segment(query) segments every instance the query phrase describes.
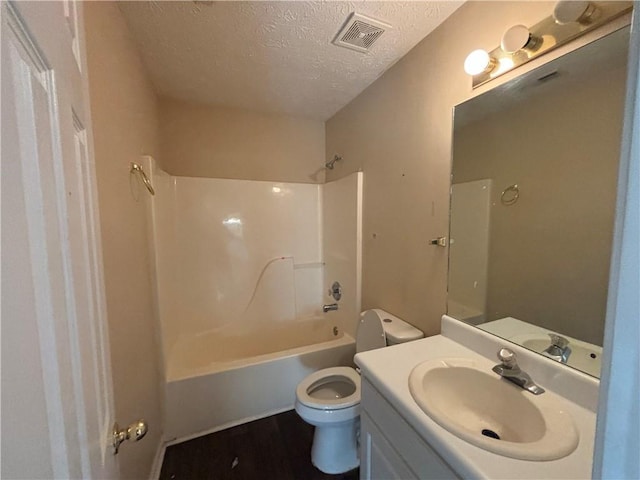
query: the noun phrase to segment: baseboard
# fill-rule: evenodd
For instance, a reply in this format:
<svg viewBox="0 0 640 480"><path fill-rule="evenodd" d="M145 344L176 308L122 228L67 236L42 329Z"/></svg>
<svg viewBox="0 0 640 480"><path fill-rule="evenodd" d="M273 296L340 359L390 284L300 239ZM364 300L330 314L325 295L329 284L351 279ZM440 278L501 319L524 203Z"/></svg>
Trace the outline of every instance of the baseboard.
<svg viewBox="0 0 640 480"><path fill-rule="evenodd" d="M270 416L279 414L293 409L293 405L289 406L246 418L231 422L192 434L186 436L175 438L168 440L164 443L164 448L174 445L206 435L220 431L257 420L259 420ZM162 454L164 457L164 449Z"/></svg>
<svg viewBox="0 0 640 480"><path fill-rule="evenodd" d="M152 480L158 480L160 476L163 461L166 449L167 444L160 439L153 462L149 478Z"/></svg>

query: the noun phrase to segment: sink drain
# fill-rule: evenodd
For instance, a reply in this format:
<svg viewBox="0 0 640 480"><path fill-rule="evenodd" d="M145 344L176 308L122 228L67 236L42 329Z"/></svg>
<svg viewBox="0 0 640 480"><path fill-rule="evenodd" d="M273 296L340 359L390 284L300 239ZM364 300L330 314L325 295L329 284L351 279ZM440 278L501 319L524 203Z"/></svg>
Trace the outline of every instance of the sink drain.
<svg viewBox="0 0 640 480"><path fill-rule="evenodd" d="M482 435L495 439L500 440L500 436L495 432L489 429L484 429L481 431Z"/></svg>

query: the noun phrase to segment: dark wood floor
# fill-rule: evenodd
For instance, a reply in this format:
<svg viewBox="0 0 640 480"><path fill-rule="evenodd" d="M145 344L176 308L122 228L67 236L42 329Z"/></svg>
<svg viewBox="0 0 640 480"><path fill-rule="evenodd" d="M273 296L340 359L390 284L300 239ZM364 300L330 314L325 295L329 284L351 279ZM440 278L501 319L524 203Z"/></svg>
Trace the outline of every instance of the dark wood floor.
<svg viewBox="0 0 640 480"><path fill-rule="evenodd" d="M165 454L160 477L161 480L205 479L220 480L356 480L360 477L357 469L342 475L328 475L321 472L312 465L310 455L313 433L313 426L306 424L293 410L273 416L168 447Z"/></svg>

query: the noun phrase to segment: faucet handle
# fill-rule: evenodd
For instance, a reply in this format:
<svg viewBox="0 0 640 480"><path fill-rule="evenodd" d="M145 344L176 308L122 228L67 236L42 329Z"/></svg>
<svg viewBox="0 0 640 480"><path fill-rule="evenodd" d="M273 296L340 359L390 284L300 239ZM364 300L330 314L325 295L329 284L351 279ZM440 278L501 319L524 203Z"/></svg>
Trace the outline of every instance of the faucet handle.
<svg viewBox="0 0 640 480"><path fill-rule="evenodd" d="M505 368L514 369L517 365L516 354L511 350L507 348L503 348L498 351L497 357Z"/></svg>
<svg viewBox="0 0 640 480"><path fill-rule="evenodd" d="M566 338L557 334L553 333L549 333L548 335L549 335L551 341L551 345L560 348L565 348L569 344L569 340Z"/></svg>

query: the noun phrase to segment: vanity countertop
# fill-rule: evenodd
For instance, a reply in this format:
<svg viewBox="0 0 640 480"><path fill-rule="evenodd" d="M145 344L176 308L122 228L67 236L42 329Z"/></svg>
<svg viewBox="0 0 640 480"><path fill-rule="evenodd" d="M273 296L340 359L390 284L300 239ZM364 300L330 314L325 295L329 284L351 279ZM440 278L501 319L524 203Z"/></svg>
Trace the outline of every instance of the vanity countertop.
<svg viewBox="0 0 640 480"><path fill-rule="evenodd" d="M551 461L528 461L515 459L495 454L475 446L448 432L424 413L411 396L408 383L409 375L415 366L427 360L448 357L463 357L475 359L489 371L498 362L485 357L443 335L439 335L416 341L358 354L355 359L363 374L425 441L463 478L576 479L591 478L596 416L593 411L549 390L549 386L532 375L533 379L548 390L543 395L553 396L565 405L565 409L573 418L580 437L577 449L566 457ZM559 370L560 374L573 375L568 371Z"/></svg>

